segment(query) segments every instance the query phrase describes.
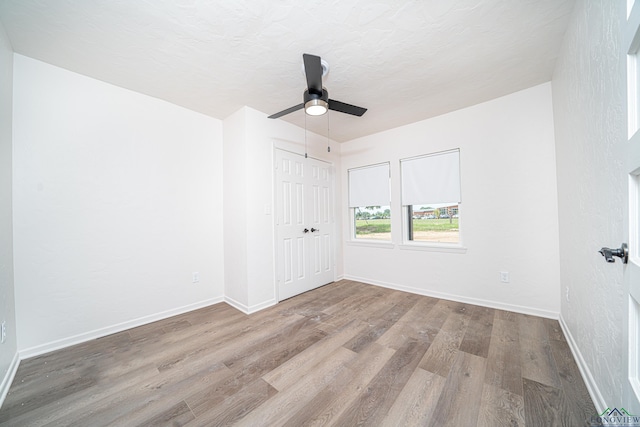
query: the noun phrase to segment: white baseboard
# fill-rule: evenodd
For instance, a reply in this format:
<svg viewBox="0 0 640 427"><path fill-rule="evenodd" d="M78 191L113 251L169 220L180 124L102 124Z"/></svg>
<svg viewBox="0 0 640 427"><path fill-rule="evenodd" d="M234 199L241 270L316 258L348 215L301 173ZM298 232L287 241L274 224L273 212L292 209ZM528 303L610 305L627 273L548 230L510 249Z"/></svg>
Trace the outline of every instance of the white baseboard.
<svg viewBox="0 0 640 427"><path fill-rule="evenodd" d="M345 274L344 277L346 279L387 288L426 296L442 299L465 303L514 312L541 317L557 320L560 313L553 311L531 307L522 306L475 298L466 297L458 295L421 289L406 286L402 285L353 276Z"/></svg>
<svg viewBox="0 0 640 427"><path fill-rule="evenodd" d="M254 313L258 311L262 310L277 304L278 301L276 299L272 299L259 304L254 305L249 307L248 315L249 314Z"/></svg>
<svg viewBox="0 0 640 427"><path fill-rule="evenodd" d="M278 303L276 299L269 300L262 303L251 306L248 306L237 301L230 297L224 296L224 301L233 307L246 314L251 314L256 312L268 308Z"/></svg>
<svg viewBox="0 0 640 427"><path fill-rule="evenodd" d="M560 312L559 321L560 325L580 372L591 398L595 405L598 415L608 408L603 397L591 372L582 355L578 346Z"/></svg>
<svg viewBox="0 0 640 427"><path fill-rule="evenodd" d="M76 335L29 348L20 350L19 355L20 360L22 360L81 343L94 339L99 338L129 329L174 316L218 303L223 302L225 298L221 296L214 298L172 309L113 325Z"/></svg>
<svg viewBox="0 0 640 427"><path fill-rule="evenodd" d="M18 369L20 361L19 353L16 351L5 376L0 384L0 409L8 393L11 385Z"/></svg>
<svg viewBox="0 0 640 427"><path fill-rule="evenodd" d="M238 310L246 314L249 314L249 310L248 306L237 301L230 297L226 296L225 295L224 300L225 302Z"/></svg>

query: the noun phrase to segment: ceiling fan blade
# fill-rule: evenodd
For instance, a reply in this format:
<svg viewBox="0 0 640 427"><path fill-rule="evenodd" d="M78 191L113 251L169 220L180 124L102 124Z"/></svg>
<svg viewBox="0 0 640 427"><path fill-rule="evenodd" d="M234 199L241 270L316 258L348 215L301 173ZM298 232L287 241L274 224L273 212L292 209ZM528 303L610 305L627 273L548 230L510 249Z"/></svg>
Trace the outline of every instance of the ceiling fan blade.
<svg viewBox="0 0 640 427"><path fill-rule="evenodd" d="M323 71L320 57L315 55L307 54L303 54L303 58L306 78L309 92L310 93L321 95L322 93L322 77Z"/></svg>
<svg viewBox="0 0 640 427"><path fill-rule="evenodd" d="M338 101L337 100L329 99L328 106L330 110L338 111L340 112L357 116L361 116L368 110L365 108L356 106Z"/></svg>
<svg viewBox="0 0 640 427"><path fill-rule="evenodd" d="M291 107L280 112L274 114L270 116L268 116L268 118L273 119L275 119L301 109L304 107L304 104L298 104L298 105Z"/></svg>

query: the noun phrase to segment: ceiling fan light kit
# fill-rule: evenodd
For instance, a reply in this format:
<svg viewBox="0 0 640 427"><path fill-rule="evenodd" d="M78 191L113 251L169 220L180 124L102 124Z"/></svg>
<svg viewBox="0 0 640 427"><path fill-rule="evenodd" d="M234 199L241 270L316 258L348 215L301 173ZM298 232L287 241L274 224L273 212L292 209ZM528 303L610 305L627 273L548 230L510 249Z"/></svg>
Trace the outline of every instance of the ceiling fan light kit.
<svg viewBox="0 0 640 427"><path fill-rule="evenodd" d="M326 113L328 109L328 104L326 101L319 99L314 99L305 103L305 110L306 114L313 116L318 116L322 115Z"/></svg>
<svg viewBox="0 0 640 427"><path fill-rule="evenodd" d="M306 115L317 116L325 114L328 110L332 110L356 116L362 116L368 109L330 99L329 99L327 90L322 85L322 77L327 74L329 67L326 61L321 60L319 56L307 54L303 54L303 58L304 70L307 82L307 90L305 90L303 97L303 103L274 114L268 117L274 119L304 108Z"/></svg>
<svg viewBox="0 0 640 427"><path fill-rule="evenodd" d="M304 102L304 106L306 114L313 116L318 116L322 115L326 113L329 107L328 100L328 93L326 89L322 87L322 92L319 96L317 93L313 93L308 90L305 91L303 96Z"/></svg>

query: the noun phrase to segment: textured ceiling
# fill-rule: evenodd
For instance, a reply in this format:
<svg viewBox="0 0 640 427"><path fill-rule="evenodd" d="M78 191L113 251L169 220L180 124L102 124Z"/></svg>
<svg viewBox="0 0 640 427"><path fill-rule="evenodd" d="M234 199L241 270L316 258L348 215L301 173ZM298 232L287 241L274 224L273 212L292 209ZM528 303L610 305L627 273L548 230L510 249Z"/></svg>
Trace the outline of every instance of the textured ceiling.
<svg viewBox="0 0 640 427"><path fill-rule="evenodd" d="M549 80L575 0L432 0L412 1L356 0L305 1L225 0L0 0L0 16L15 52L222 119L246 104L269 115L301 102L306 80L301 71L302 53L318 54L330 64L330 72L323 81L333 99L369 108L362 118L330 112L330 136L340 142L421 120L517 91ZM309 128L326 135L327 117L309 118ZM304 112L298 111L280 119L304 126Z"/></svg>

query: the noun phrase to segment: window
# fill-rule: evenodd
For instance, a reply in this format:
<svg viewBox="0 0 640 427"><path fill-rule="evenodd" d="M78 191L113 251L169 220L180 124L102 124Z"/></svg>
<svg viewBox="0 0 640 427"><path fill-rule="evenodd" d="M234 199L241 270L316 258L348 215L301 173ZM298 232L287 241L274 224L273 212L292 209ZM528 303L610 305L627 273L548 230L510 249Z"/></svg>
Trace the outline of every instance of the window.
<svg viewBox="0 0 640 427"><path fill-rule="evenodd" d="M349 204L353 224L352 235L355 239L365 239L391 241L390 183L389 162L360 168L348 170L349 184Z"/></svg>
<svg viewBox="0 0 640 427"><path fill-rule="evenodd" d="M459 225L460 207L460 182L459 149L401 160L402 202L405 212L406 239L409 241L454 244L460 244L460 229Z"/></svg>

